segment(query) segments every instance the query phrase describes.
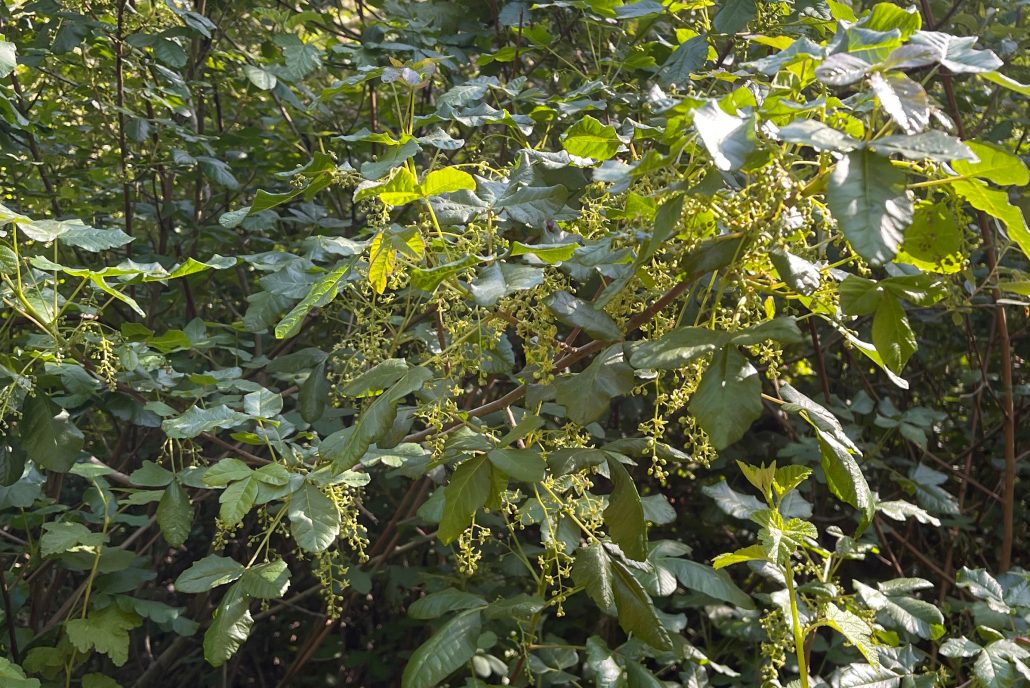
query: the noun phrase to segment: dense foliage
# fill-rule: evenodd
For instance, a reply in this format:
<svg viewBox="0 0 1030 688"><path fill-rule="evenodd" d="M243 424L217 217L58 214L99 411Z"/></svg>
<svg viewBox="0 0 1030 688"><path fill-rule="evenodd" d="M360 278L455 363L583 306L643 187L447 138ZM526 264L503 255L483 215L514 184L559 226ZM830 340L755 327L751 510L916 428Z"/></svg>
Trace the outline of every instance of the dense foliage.
<svg viewBox="0 0 1030 688"><path fill-rule="evenodd" d="M919 6L827 0L314 0L307 2L208 0L10 0L1 12L0 399L0 685L9 687L502 685L900 687L1021 685L1030 680L1030 573L1020 567L1028 514L1030 237L1024 217L1029 78L1025 4L1006 0L922 0Z"/></svg>

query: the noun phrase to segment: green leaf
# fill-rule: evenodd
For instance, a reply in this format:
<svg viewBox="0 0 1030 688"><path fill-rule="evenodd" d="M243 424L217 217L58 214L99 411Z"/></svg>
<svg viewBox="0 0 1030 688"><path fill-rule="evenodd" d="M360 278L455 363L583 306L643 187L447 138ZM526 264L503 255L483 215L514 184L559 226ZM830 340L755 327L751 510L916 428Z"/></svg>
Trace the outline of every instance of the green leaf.
<svg viewBox="0 0 1030 688"><path fill-rule="evenodd" d="M738 346L752 346L771 339L787 344L796 344L804 341L804 337L800 331L796 319L792 316L783 316L764 321L757 324L730 334L728 343Z"/></svg>
<svg viewBox="0 0 1030 688"><path fill-rule="evenodd" d="M985 79L1024 96L1030 96L1030 84L1025 84L999 72L995 71L981 73L981 77Z"/></svg>
<svg viewBox="0 0 1030 688"><path fill-rule="evenodd" d="M959 175L979 177L1003 186L1011 185L1024 186L1030 183L1030 172L1022 159L995 145L969 140L966 144L976 156L976 162L965 159L956 161L952 166Z"/></svg>
<svg viewBox="0 0 1030 688"><path fill-rule="evenodd" d="M779 250L770 251L770 259L780 278L792 289L806 295L810 295L818 289L822 282L821 270L818 266L804 259L785 251Z"/></svg>
<svg viewBox="0 0 1030 688"><path fill-rule="evenodd" d="M538 450L530 448L523 449L510 447L491 450L487 455L489 462L498 470L513 479L527 483L541 482L545 477L547 464Z"/></svg>
<svg viewBox="0 0 1030 688"><path fill-rule="evenodd" d="M220 667L235 654L249 636L254 621L249 610L250 599L238 582L227 592L214 612L210 625L205 633L203 644L205 660L213 667Z"/></svg>
<svg viewBox="0 0 1030 688"><path fill-rule="evenodd" d="M122 688L121 684L112 678L103 674L95 673L82 675L82 688Z"/></svg>
<svg viewBox="0 0 1030 688"><path fill-rule="evenodd" d="M189 439L218 428L230 428L240 425L249 420L249 416L231 409L227 406L221 405L206 409L195 405L180 415L162 422L162 429L167 437L174 439Z"/></svg>
<svg viewBox="0 0 1030 688"><path fill-rule="evenodd" d="M736 34L746 28L748 24L756 18L757 14L756 0L724 0L712 21L712 27L716 32L724 34Z"/></svg>
<svg viewBox="0 0 1030 688"><path fill-rule="evenodd" d="M86 653L93 649L100 653L108 655L114 665L120 667L127 661L129 648L129 631L141 625L141 619L133 612L123 611L118 604L112 604L101 610L92 612L85 618L76 618L65 623L65 631L70 642L79 652Z"/></svg>
<svg viewBox="0 0 1030 688"><path fill-rule="evenodd" d="M718 570L700 563L683 559L669 559L664 562L675 574L680 583L686 588L697 591L716 599L721 600L745 609L754 609L754 604L750 597L737 586L726 572Z"/></svg>
<svg viewBox="0 0 1030 688"><path fill-rule="evenodd" d="M849 611L840 608L832 602L827 604L825 615L825 624L841 633L851 644L856 647L870 664L875 667L879 665L878 656L872 641L871 635L873 630L867 621L861 617Z"/></svg>
<svg viewBox="0 0 1030 688"><path fill-rule="evenodd" d="M670 651L673 646L670 636L659 618L650 598L625 565L616 560L610 560L612 575L611 579L619 623L623 630L632 634L660 651Z"/></svg>
<svg viewBox="0 0 1030 688"><path fill-rule="evenodd" d="M426 197L463 190L476 191L476 182L472 175L455 167L446 167L428 172L420 188L422 196Z"/></svg>
<svg viewBox="0 0 1030 688"><path fill-rule="evenodd" d="M1027 227L1026 221L1020 208L1010 203L1005 192L989 188L983 181L975 180L952 180L951 185L954 190L974 207L1000 220L1005 226L1010 238L1018 245L1026 256L1030 258L1030 231Z"/></svg>
<svg viewBox="0 0 1030 688"><path fill-rule="evenodd" d="M253 85L262 90L268 91L274 89L277 83L277 79L275 75L268 71L259 67L251 65L245 65L243 68L244 73Z"/></svg>
<svg viewBox="0 0 1030 688"><path fill-rule="evenodd" d="M410 275L410 286L426 292L433 292L440 284L479 262L477 256L467 255L462 258L427 269L421 268L414 268Z"/></svg>
<svg viewBox="0 0 1030 688"><path fill-rule="evenodd" d="M318 488L310 483L305 482L302 487L291 495L287 512L291 525L291 533L300 548L308 552L321 552L328 548L336 539L340 530L340 515L334 503Z"/></svg>
<svg viewBox="0 0 1030 688"><path fill-rule="evenodd" d="M413 602L408 609L408 614L410 618L423 620L434 619L454 611L462 611L470 609L479 609L487 606L486 600L481 596L452 588L446 589L432 593Z"/></svg>
<svg viewBox="0 0 1030 688"><path fill-rule="evenodd" d="M760 544L756 544L743 548L739 549L731 553L724 553L716 556L712 563L715 570L720 570L728 566L749 561L771 561L771 556L765 545Z"/></svg>
<svg viewBox="0 0 1030 688"><path fill-rule="evenodd" d="M943 33L930 31L917 31L911 38L912 44L928 46L937 52L940 64L953 73L974 73L991 72L1002 66L1002 62L991 50L977 50L972 47L978 39L974 36L966 37L958 37Z"/></svg>
<svg viewBox="0 0 1030 688"><path fill-rule="evenodd" d="M885 156L897 154L909 159L917 160L930 159L945 162L956 162L956 167L978 157L969 146L956 138L936 130L932 130L913 135L896 135L883 137L869 142L868 147L878 153Z"/></svg>
<svg viewBox="0 0 1030 688"><path fill-rule="evenodd" d="M689 410L710 437L715 449L724 449L741 438L763 411L761 400L761 381L755 368L733 346L727 346L714 356L690 402Z"/></svg>
<svg viewBox="0 0 1030 688"><path fill-rule="evenodd" d="M83 549L92 553L98 552L106 540L106 536L102 533L94 533L82 524L69 522L51 522L43 525L44 532L40 540L40 555L45 557L62 554L71 551Z"/></svg>
<svg viewBox="0 0 1030 688"><path fill-rule="evenodd" d="M19 423L19 440L28 458L44 469L62 473L69 471L82 450L84 443L84 435L71 421L66 411L62 411L55 416L48 400L40 391L34 396L27 396L23 404L21 419Z"/></svg>
<svg viewBox="0 0 1030 688"><path fill-rule="evenodd" d="M40 688L40 680L33 678L27 678L22 668L3 657L0 657L0 679L5 688Z"/></svg>
<svg viewBox="0 0 1030 688"><path fill-rule="evenodd" d="M322 417L328 402L329 392L329 384L325 369L326 365L324 361L314 367L300 387L298 395L298 409L302 419L309 423L313 423Z"/></svg>
<svg viewBox="0 0 1030 688"><path fill-rule="evenodd" d="M586 115L566 131L565 137L562 141L562 147L572 155L601 161L608 160L616 154L621 144L615 128L609 125L605 125L590 115Z"/></svg>
<svg viewBox="0 0 1030 688"><path fill-rule="evenodd" d="M861 142L842 132L816 120L800 119L791 122L780 129L777 134L780 140L795 144L810 146L818 150L842 152L848 152L861 148Z"/></svg>
<svg viewBox="0 0 1030 688"><path fill-rule="evenodd" d="M188 60L188 56L181 46L173 40L161 37L156 37L152 47L156 58L171 67L176 68L180 68L186 65Z"/></svg>
<svg viewBox="0 0 1030 688"><path fill-rule="evenodd" d="M591 636L586 643L586 665L593 674L595 688L625 688L626 684L625 674L621 666L615 659L612 652L601 638L597 636Z"/></svg>
<svg viewBox="0 0 1030 688"><path fill-rule="evenodd" d="M173 481L166 488L157 508L156 516L157 522L166 541L172 548L178 548L184 544L192 528L194 513L191 501L185 491L177 481Z"/></svg>
<svg viewBox="0 0 1030 688"><path fill-rule="evenodd" d="M540 244L527 245L515 240L512 244L511 256L533 255L541 261L550 265L557 264L570 259L579 247L579 243Z"/></svg>
<svg viewBox="0 0 1030 688"><path fill-rule="evenodd" d="M707 62L709 51L709 45L705 36L697 35L688 39L675 48L663 64L656 75L660 84L664 86L674 85L685 88L691 83L691 75L699 71Z"/></svg>
<svg viewBox="0 0 1030 688"><path fill-rule="evenodd" d="M984 688L1009 688L1013 686L1020 685L1030 678L1030 671L1025 660L1030 656L1030 652L1012 640L1004 639L989 643L977 657L973 669L973 674Z"/></svg>
<svg viewBox="0 0 1030 688"><path fill-rule="evenodd" d="M359 462L371 444L379 440L389 432L396 418L398 404L406 396L420 389L433 375L429 369L419 366L408 370L400 380L367 406L354 425L327 437L319 448L319 455L332 462L334 471L339 472L349 469Z"/></svg>
<svg viewBox="0 0 1030 688"><path fill-rule="evenodd" d="M415 650L404 670L401 682L402 688L433 688L466 663L476 654L477 644L481 629L481 612L477 609L471 609L460 613L436 631L428 640Z"/></svg>
<svg viewBox="0 0 1030 688"><path fill-rule="evenodd" d="M259 599L279 599L284 595L290 584L290 571L285 561L280 558L250 567L242 574L238 585L247 596Z"/></svg>
<svg viewBox="0 0 1030 688"><path fill-rule="evenodd" d="M920 84L902 73L886 73L874 72L870 77L869 82L882 107L900 128L908 134L913 135L924 130L929 123L930 107L928 95Z"/></svg>
<svg viewBox="0 0 1030 688"><path fill-rule="evenodd" d="M6 487L14 484L19 481L24 473L26 456L24 452L10 446L7 442L0 440L0 487Z"/></svg>
<svg viewBox="0 0 1030 688"><path fill-rule="evenodd" d="M900 373L911 356L917 349L916 337L910 326L904 310L898 300L890 295L881 298L875 312L872 329L873 343L882 358L885 365L896 373Z"/></svg>
<svg viewBox="0 0 1030 688"><path fill-rule="evenodd" d="M889 626L900 628L909 633L927 640L938 640L944 633L944 617L938 608L932 604L903 594L897 595L889 595L855 580L854 585L858 595L866 605L877 611L881 621L886 621Z"/></svg>
<svg viewBox="0 0 1030 688"><path fill-rule="evenodd" d="M607 463L613 486L613 490L609 497L608 505L603 512L603 517L610 536L620 547L626 556L637 561L644 561L647 556L647 548L646 525L640 497L632 478L625 467L616 459L609 455Z"/></svg>
<svg viewBox="0 0 1030 688"><path fill-rule="evenodd" d="M409 139L402 144L388 147L377 160L367 162L362 164L362 177L374 180L383 177L395 168L400 168L406 161L414 156L421 148L414 139ZM398 174L404 174L399 171L390 178L396 178ZM410 171L406 168L402 169L410 176ZM414 189L414 182L411 187Z"/></svg>
<svg viewBox="0 0 1030 688"><path fill-rule="evenodd" d="M943 203L919 202L916 207L912 224L905 232L905 237L896 258L897 262L911 264L925 272L935 272L941 274L952 274L961 270L965 263L964 235L962 226L952 208Z"/></svg>
<svg viewBox="0 0 1030 688"><path fill-rule="evenodd" d="M219 496L220 509L218 518L229 527L235 526L241 522L254 506L259 487L259 481L252 476L230 484Z"/></svg>
<svg viewBox="0 0 1030 688"><path fill-rule="evenodd" d="M243 399L244 411L248 414L257 418L266 419L271 419L281 413L283 408L283 399L281 395L264 388L246 394Z"/></svg>
<svg viewBox="0 0 1030 688"><path fill-rule="evenodd" d="M776 467L775 462L765 465L756 466L737 460L736 463L746 479L754 487L762 494L767 503L771 503L776 477Z"/></svg>
<svg viewBox="0 0 1030 688"><path fill-rule="evenodd" d="M584 588L587 594L601 610L608 614L615 614L615 599L614 586L610 558L600 542L595 542L587 546L579 549L576 554L572 569L572 578L576 585Z"/></svg>
<svg viewBox="0 0 1030 688"><path fill-rule="evenodd" d="M722 348L728 339L727 333L702 327L688 327L674 329L657 340L646 341L633 347L630 356L630 363L634 368L641 369L674 370L683 367L701 356Z"/></svg>
<svg viewBox="0 0 1030 688"><path fill-rule="evenodd" d="M57 239L63 244L83 249L92 252L96 252L121 247L135 240L119 229L100 229L87 226L78 221L72 221L68 223L69 228Z"/></svg>
<svg viewBox="0 0 1030 688"><path fill-rule="evenodd" d="M587 368L581 372L559 378L555 383L555 400L565 407L567 417L574 422L584 426L600 418L609 410L612 399L628 393L634 385L633 369L624 362L624 355L621 345L613 345L597 355Z"/></svg>
<svg viewBox="0 0 1030 688"><path fill-rule="evenodd" d="M215 254L207 261L203 262L190 258L174 268L171 272L157 271L153 274L149 274L143 277L143 282L155 282L181 278L212 269L221 270L236 265L236 259L232 257L225 257Z"/></svg>
<svg viewBox="0 0 1030 688"><path fill-rule="evenodd" d="M605 341L617 341L623 339L623 334L612 318L602 310L598 309L592 304L577 297L565 291L559 291L548 297L545 302L547 306L555 315L559 321L570 327L579 328L595 339Z"/></svg>
<svg viewBox="0 0 1030 688"><path fill-rule="evenodd" d="M203 481L206 486L213 487L226 487L230 482L246 480L253 474L253 469L239 459L231 458L226 458L207 468L203 475Z"/></svg>
<svg viewBox="0 0 1030 688"><path fill-rule="evenodd" d="M715 100L709 100L706 104L695 110L693 124L718 169L725 171L732 171L740 168L755 149L757 140L753 118L746 118L727 114Z"/></svg>
<svg viewBox="0 0 1030 688"><path fill-rule="evenodd" d="M491 464L486 456L481 455L466 460L457 467L444 491L444 509L438 535L443 544L449 544L469 527L477 510L486 504L491 492Z"/></svg>
<svg viewBox="0 0 1030 688"><path fill-rule="evenodd" d="M298 333L301 325L312 309L325 307L335 299L344 285L350 281L351 271L356 263L356 258L339 263L333 270L312 286L307 295L283 317L275 327L275 335L277 339L283 339L291 337Z"/></svg>
<svg viewBox="0 0 1030 688"><path fill-rule="evenodd" d="M920 13L913 7L903 8L887 2L879 2L873 6L872 11L859 22L863 28L881 32L888 32L896 29L900 31L902 40L908 39L913 33L921 28L922 20Z"/></svg>
<svg viewBox="0 0 1030 688"><path fill-rule="evenodd" d="M401 227L397 225L392 225L379 232L371 242L369 250L369 259L368 278L376 293L383 293L386 289L389 278L394 272L398 255L403 254L412 258L420 258L424 253L425 245L417 227Z"/></svg>
<svg viewBox="0 0 1030 688"><path fill-rule="evenodd" d="M544 283L544 271L537 267L499 262L496 262L481 269L476 279L470 284L469 289L476 304L485 308L492 308L503 298L518 291L529 290Z"/></svg>
<svg viewBox="0 0 1030 688"><path fill-rule="evenodd" d="M384 204L392 206L403 205L420 199L421 195L418 190L416 180L407 167L397 167L386 181L378 184L360 185L354 194L354 200L358 201L371 196L378 196Z"/></svg>
<svg viewBox="0 0 1030 688"><path fill-rule="evenodd" d="M874 265L881 265L888 262L894 257L901 242L905 228L912 222L914 206L905 191L905 173L892 165L887 159L867 150L849 153L837 163L831 176L826 194L827 203L842 232L857 253Z"/></svg>
<svg viewBox="0 0 1030 688"><path fill-rule="evenodd" d="M788 465L786 466L778 467L775 472L774 487L779 495L784 495L795 489L811 475L812 471L810 468L798 465Z"/></svg>
<svg viewBox="0 0 1030 688"><path fill-rule="evenodd" d="M872 66L867 61L855 55L847 53L836 53L827 57L815 70L814 74L819 81L830 86L841 87L850 85L863 78Z"/></svg>
<svg viewBox="0 0 1030 688"><path fill-rule="evenodd" d="M494 205L496 209L505 211L508 217L517 222L536 228L543 228L561 211L569 197L569 191L567 187L559 184L551 186L529 186L513 189L514 183Z"/></svg>
<svg viewBox="0 0 1030 688"><path fill-rule="evenodd" d="M378 363L341 387L337 392L343 396L358 398L378 395L403 378L410 368L406 360L399 358L388 358Z"/></svg>
<svg viewBox="0 0 1030 688"><path fill-rule="evenodd" d="M817 430L818 439L821 451L821 464L830 490L836 497L862 511L866 519L871 519L875 511L875 501L860 467L848 448L829 433Z"/></svg>
<svg viewBox="0 0 1030 688"><path fill-rule="evenodd" d="M232 559L212 554L195 562L185 571L179 575L174 584L176 591L181 593L198 594L235 581L244 573L245 567Z"/></svg>
<svg viewBox="0 0 1030 688"><path fill-rule="evenodd" d="M144 460L142 466L130 475L130 480L134 485L142 487L164 487L173 481L174 477L173 473L153 462L148 460Z"/></svg>

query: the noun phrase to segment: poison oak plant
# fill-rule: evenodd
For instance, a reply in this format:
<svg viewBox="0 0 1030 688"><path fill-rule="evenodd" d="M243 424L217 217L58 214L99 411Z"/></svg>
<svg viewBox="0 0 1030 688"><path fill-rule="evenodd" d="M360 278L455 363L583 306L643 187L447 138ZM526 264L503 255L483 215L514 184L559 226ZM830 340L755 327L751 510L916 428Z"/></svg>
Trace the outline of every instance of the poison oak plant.
<svg viewBox="0 0 1030 688"><path fill-rule="evenodd" d="M42 2L7 3L0 54L3 178L0 239L0 531L3 686L160 686L499 685L900 687L1019 685L1030 676L1028 575L1014 564L1026 546L1025 444L1029 234L1024 218L1026 113L1025 11L1007 3L894 3L623 0L242 3Z"/></svg>

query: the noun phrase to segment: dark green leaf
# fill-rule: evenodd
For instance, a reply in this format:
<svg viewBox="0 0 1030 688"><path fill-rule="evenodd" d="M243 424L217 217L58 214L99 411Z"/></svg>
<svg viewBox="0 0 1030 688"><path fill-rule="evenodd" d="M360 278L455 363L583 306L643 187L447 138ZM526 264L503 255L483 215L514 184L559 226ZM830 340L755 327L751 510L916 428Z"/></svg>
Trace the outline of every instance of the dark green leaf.
<svg viewBox="0 0 1030 688"><path fill-rule="evenodd" d="M671 650L673 646L670 636L658 616L650 598L625 565L616 560L611 560L611 581L620 625L626 632L630 633L657 649L663 651Z"/></svg>
<svg viewBox="0 0 1030 688"><path fill-rule="evenodd" d="M321 418L328 402L329 392L329 385L324 361L314 367L300 387L298 395L298 409L303 420L311 424Z"/></svg>
<svg viewBox="0 0 1030 688"><path fill-rule="evenodd" d="M34 396L27 396L23 404L21 419L19 423L19 436L20 442L27 456L42 468L58 472L66 472L70 470L82 449L84 442L84 435L71 421L66 410L54 415L47 397L38 391Z"/></svg>
<svg viewBox="0 0 1030 688"><path fill-rule="evenodd" d="M886 264L894 257L901 242L905 228L913 221L913 205L905 190L905 174L886 159L870 151L863 150L850 153L838 162L831 176L826 194L827 204L845 236L857 253L874 265Z"/></svg>
<svg viewBox="0 0 1030 688"><path fill-rule="evenodd" d="M643 561L647 555L646 525L640 497L632 478L621 462L609 455L607 463L614 489L609 496L609 503L603 513L604 520L610 536L620 547L626 556L634 560Z"/></svg>
<svg viewBox="0 0 1030 688"><path fill-rule="evenodd" d="M582 548L577 551L572 569L573 582L584 588L588 595L603 612L610 614L615 614L615 598L613 578L610 558L600 542L595 542L590 545Z"/></svg>
<svg viewBox="0 0 1030 688"><path fill-rule="evenodd" d="M434 619L450 612L481 608L486 607L486 600L478 595L452 588L449 588L429 594L415 601L408 607L408 615L414 619Z"/></svg>
<svg viewBox="0 0 1030 688"><path fill-rule="evenodd" d="M522 449L510 447L491 450L486 457L494 467L513 479L528 483L538 482L544 479L546 470L546 463L539 451L530 448Z"/></svg>
<svg viewBox="0 0 1030 688"><path fill-rule="evenodd" d="M302 549L308 552L321 552L328 548L337 538L340 528L340 515L335 505L321 490L306 481L301 488L290 497L288 512L293 538Z"/></svg>
<svg viewBox="0 0 1030 688"><path fill-rule="evenodd" d="M486 456L477 456L461 463L455 470L444 492L445 507L438 535L441 541L448 545L469 527L477 510L487 503L491 490L491 465Z"/></svg>
<svg viewBox="0 0 1030 688"><path fill-rule="evenodd" d="M219 667L232 657L249 636L254 621L249 610L250 599L244 592L240 584L235 584L223 598L213 614L211 623L204 635L204 657L213 667Z"/></svg>
<svg viewBox="0 0 1030 688"><path fill-rule="evenodd" d="M191 501L185 491L177 481L172 481L165 490L157 508L156 517L158 524L165 539L171 547L176 548L184 544L192 528L194 513Z"/></svg>
<svg viewBox="0 0 1030 688"><path fill-rule="evenodd" d="M250 597L260 599L279 599L284 595L290 584L290 571L285 561L281 559L275 559L249 568L243 573L238 584L244 593Z"/></svg>
<svg viewBox="0 0 1030 688"><path fill-rule="evenodd" d="M580 425L586 425L601 417L609 410L612 399L627 393L633 388L634 376L632 368L624 362L624 356L621 345L613 345L599 354L586 369L579 373L562 377L555 382L555 400L565 407L567 417Z"/></svg>
<svg viewBox="0 0 1030 688"><path fill-rule="evenodd" d="M756 0L724 0L721 5L712 22L713 29L719 33L728 34L735 34L745 29L750 22L754 20L757 14Z"/></svg>
<svg viewBox="0 0 1030 688"><path fill-rule="evenodd" d="M715 355L689 405L689 409L709 436L716 449L723 449L741 438L755 420L762 415L763 407L761 401L761 381L755 368L733 346L728 346Z"/></svg>
<svg viewBox="0 0 1030 688"><path fill-rule="evenodd" d="M195 562L175 580L175 589L180 592L196 594L206 592L214 588L237 580L246 569L233 559L212 554Z"/></svg>
<svg viewBox="0 0 1030 688"><path fill-rule="evenodd" d="M683 42L671 53L657 73L657 77L660 83L665 86L675 85L684 88L689 87L691 75L700 70L706 64L708 57L709 45L704 36L697 35L690 38Z"/></svg>
<svg viewBox="0 0 1030 688"><path fill-rule="evenodd" d="M415 650L405 667L401 682L402 688L433 688L471 659L476 653L476 645L481 629L481 613L477 608L460 613L436 631L428 640Z"/></svg>

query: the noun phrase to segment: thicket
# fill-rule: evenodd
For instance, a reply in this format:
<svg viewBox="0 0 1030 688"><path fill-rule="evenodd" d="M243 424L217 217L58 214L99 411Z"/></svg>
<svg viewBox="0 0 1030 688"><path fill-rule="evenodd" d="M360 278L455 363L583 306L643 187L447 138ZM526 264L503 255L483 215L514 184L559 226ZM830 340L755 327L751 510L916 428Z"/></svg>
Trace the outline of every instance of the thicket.
<svg viewBox="0 0 1030 688"><path fill-rule="evenodd" d="M276 0L10 0L0 12L0 429L0 683L4 688L192 686L760 686L900 688L1020 686L1030 680L1030 573L1026 572L1030 385L1030 233L1024 220L1028 123L1027 3L1010 0L920 0L919 6L827 0Z"/></svg>

